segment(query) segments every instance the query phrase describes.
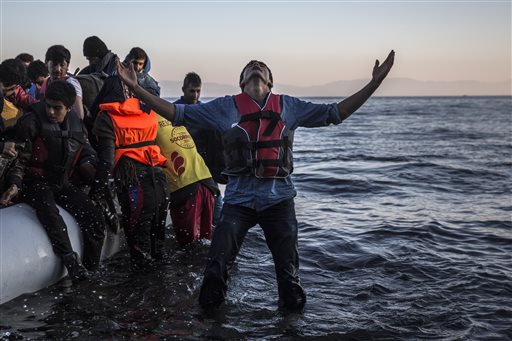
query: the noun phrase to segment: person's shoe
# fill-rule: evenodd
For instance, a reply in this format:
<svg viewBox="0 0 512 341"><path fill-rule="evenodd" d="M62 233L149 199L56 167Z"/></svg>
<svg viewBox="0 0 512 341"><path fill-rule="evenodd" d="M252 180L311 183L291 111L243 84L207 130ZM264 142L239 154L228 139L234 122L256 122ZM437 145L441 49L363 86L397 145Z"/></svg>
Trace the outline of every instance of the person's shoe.
<svg viewBox="0 0 512 341"><path fill-rule="evenodd" d="M306 303L306 295L301 285L297 283L288 283L290 284L283 285L283 287L280 291L280 297L278 303L279 308L295 312L302 312Z"/></svg>
<svg viewBox="0 0 512 341"><path fill-rule="evenodd" d="M62 260L68 272L68 274L72 282L76 282L88 279L89 277L89 273L87 269L80 263L78 256L76 252L72 252L62 256Z"/></svg>
<svg viewBox="0 0 512 341"><path fill-rule="evenodd" d="M224 302L225 298L225 291L223 290L224 284L220 280L213 277L205 277L202 284L200 291L199 298L199 303L201 307L205 310L211 310L216 309Z"/></svg>

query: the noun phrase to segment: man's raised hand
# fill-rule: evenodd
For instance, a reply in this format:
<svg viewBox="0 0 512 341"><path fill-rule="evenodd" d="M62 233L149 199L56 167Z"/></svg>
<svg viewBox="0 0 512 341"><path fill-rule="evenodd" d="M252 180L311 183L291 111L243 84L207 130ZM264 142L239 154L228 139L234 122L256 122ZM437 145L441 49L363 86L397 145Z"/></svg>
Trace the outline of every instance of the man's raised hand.
<svg viewBox="0 0 512 341"><path fill-rule="evenodd" d="M379 60L375 60L375 65L373 69L372 76L373 80L380 84L385 78L393 66L395 53L394 50L391 50L386 59L383 63L379 65Z"/></svg>
<svg viewBox="0 0 512 341"><path fill-rule="evenodd" d="M117 61L117 71L118 75L123 82L131 89L133 89L137 84L137 76L133 66L130 62L128 66L125 66L118 58Z"/></svg>

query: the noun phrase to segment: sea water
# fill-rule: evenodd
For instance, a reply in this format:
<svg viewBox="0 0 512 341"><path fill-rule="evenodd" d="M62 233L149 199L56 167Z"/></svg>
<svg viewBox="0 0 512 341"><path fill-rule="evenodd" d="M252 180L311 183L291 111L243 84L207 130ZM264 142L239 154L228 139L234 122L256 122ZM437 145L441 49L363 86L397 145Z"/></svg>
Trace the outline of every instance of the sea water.
<svg viewBox="0 0 512 341"><path fill-rule="evenodd" d="M261 230L257 226L248 233L232 273L226 304L214 314L204 314L198 306L197 299L209 243L197 243L185 248L179 247L169 229L167 262L153 271L135 274L130 271L127 252L123 252L106 262L94 280L68 288L58 284L33 294L24 295L0 306L0 339L71 340L159 340L176 339L395 340L438 339L447 340L512 340L512 97L422 97L417 98L372 98L356 113L339 126L297 130L294 143L295 165L294 179L298 193L295 201L299 228L300 275L309 299L302 314L281 312L277 307L277 292L273 263ZM304 98L317 103L336 102L340 98Z"/></svg>

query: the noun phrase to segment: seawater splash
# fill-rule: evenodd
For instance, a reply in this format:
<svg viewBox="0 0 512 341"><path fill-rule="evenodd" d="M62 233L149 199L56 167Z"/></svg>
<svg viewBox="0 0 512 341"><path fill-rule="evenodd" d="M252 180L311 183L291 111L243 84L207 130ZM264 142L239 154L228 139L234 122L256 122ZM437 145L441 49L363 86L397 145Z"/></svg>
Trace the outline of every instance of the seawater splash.
<svg viewBox="0 0 512 341"><path fill-rule="evenodd" d="M33 294L22 296L0 307L0 339L66 340L227 339L299 339L410 340L427 339L466 340L503 340L512 338L512 218L512 133L512 99L508 97L482 97L444 98L373 98L342 125L315 129L298 129L295 138L295 172L293 176L298 192L296 199L302 281L309 297L304 314L284 314L277 309L277 292L273 264L261 230L256 227L249 232L232 273L226 304L214 315L206 315L198 307L197 298L209 244L199 243L180 249L170 232L168 243L169 255L163 264L146 273L131 273L127 253L121 253L106 263L94 280L68 288L57 285ZM340 100L312 98L314 102Z"/></svg>

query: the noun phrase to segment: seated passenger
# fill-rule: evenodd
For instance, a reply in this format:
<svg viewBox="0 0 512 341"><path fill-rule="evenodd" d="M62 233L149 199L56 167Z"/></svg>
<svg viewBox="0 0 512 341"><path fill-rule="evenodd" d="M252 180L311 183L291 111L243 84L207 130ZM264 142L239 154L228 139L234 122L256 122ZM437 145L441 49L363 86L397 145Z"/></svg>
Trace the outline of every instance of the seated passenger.
<svg viewBox="0 0 512 341"><path fill-rule="evenodd" d="M21 85L26 77L26 70L22 63L14 59L6 59L0 65L0 81L2 84L3 97L16 107L24 111L30 110L29 109L30 104L38 102L37 100L25 92Z"/></svg>
<svg viewBox="0 0 512 341"><path fill-rule="evenodd" d="M149 75L151 68L151 63L149 58L146 52L142 48L138 47L133 47L128 54L125 59L125 63L133 65L135 70L137 74L138 84L143 87L147 89L151 89L151 92L160 97L160 88L157 81Z"/></svg>
<svg viewBox="0 0 512 341"><path fill-rule="evenodd" d="M82 99L82 88L78 80L71 74L68 71L71 55L70 51L62 45L54 45L47 49L45 56L45 62L47 65L49 73L49 77L45 81L41 88L41 92L44 94L48 85L55 80L64 80L69 83L74 87L76 94L75 102L73 105L73 111L82 121L84 118L84 111Z"/></svg>
<svg viewBox="0 0 512 341"><path fill-rule="evenodd" d="M27 93L37 100L39 100L44 96L41 92L41 88L45 80L49 74L48 69L44 63L40 60L36 60L29 65L27 69L27 73L29 78L31 82L31 87Z"/></svg>
<svg viewBox="0 0 512 341"><path fill-rule="evenodd" d="M19 158L24 168L24 174L21 193L22 200L34 208L38 218L48 234L54 251L62 260L72 281L88 278L88 270L98 269L104 236L105 223L101 210L96 207L86 194L71 184L69 180L73 172L80 172L82 176L93 180L95 171L96 154L90 145L82 123L72 109L76 96L73 85L61 80L55 80L49 84L45 94L45 100L32 106L32 111L24 115L15 125L17 140L25 144ZM58 209L57 204L67 210L77 221L83 234L84 246L83 266L77 254L73 249L67 231L67 227ZM12 183L2 197L2 202L9 202L18 192L17 183Z"/></svg>
<svg viewBox="0 0 512 341"><path fill-rule="evenodd" d="M16 184L16 189L21 187L21 179L23 170L17 158L19 146L16 145L13 141L14 137L12 133L12 126L14 125L21 114L21 111L6 99L4 99L2 90L3 85L0 81L0 193L4 193L7 184ZM0 206L12 204L12 200L4 201L0 197Z"/></svg>
<svg viewBox="0 0 512 341"><path fill-rule="evenodd" d="M26 71L29 65L34 61L34 57L30 54L26 53L19 53L15 58L15 60L20 62L20 66L21 64L25 70L23 79L22 80L20 84L20 86L28 93L29 88L30 90L31 82L29 78L28 79L27 73Z"/></svg>
<svg viewBox="0 0 512 341"><path fill-rule="evenodd" d="M105 78L115 74L116 70L116 61L117 55L110 51L104 42L98 36L90 36L84 40L83 47L83 54L90 64L78 73L80 75L95 73L101 74Z"/></svg>
<svg viewBox="0 0 512 341"><path fill-rule="evenodd" d="M21 62L25 67L27 67L34 61L34 57L31 54L27 53L19 53L15 58L15 60L17 60Z"/></svg>

